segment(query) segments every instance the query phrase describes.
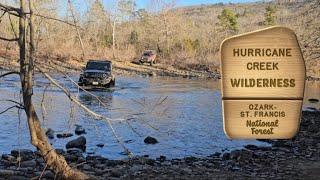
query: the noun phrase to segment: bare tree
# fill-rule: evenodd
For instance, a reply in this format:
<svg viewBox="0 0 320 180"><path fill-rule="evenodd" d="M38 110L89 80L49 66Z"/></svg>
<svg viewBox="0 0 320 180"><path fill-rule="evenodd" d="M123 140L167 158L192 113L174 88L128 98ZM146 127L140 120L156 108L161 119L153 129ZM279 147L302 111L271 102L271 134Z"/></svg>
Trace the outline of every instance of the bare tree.
<svg viewBox="0 0 320 180"><path fill-rule="evenodd" d="M77 25L77 21L74 13L74 10L71 0L68 0L68 3L72 18L73 18L73 20L77 34L81 47L82 51L82 58L85 59L85 53L84 46L81 36L79 29Z"/></svg>
<svg viewBox="0 0 320 180"><path fill-rule="evenodd" d="M27 118L31 140L31 142L39 151L41 155L49 167L50 167L61 177L67 179L88 179L89 177L81 172L77 170L70 167L63 156L58 154L50 144L41 126L40 121L34 107L32 102L33 88L33 74L34 70L35 48L35 42L34 38L35 34L34 23L34 11L33 0L29 0L29 13L26 12L26 0L20 0L20 9L10 7L6 6L0 5L0 7L5 9L5 11L9 11L13 12L17 14L19 18L19 38L18 45L19 43L20 65L20 75L22 92L23 100L23 108L25 111ZM27 46L26 46L28 36L29 37L29 52L27 50ZM26 23L29 23L29 31L27 31ZM29 32L29 36L26 33Z"/></svg>

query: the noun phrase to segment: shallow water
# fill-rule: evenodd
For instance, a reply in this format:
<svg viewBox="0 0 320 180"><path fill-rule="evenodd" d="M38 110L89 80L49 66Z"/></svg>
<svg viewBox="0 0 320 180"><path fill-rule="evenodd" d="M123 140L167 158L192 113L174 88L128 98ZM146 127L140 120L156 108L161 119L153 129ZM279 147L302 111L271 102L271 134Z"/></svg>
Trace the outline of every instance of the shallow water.
<svg viewBox="0 0 320 180"><path fill-rule="evenodd" d="M104 101L107 107L102 106L96 99L84 92L78 92L77 88L67 79L58 74L53 76L73 92L80 101L96 112L116 120L121 119L130 119L126 121L119 121L113 122L113 126L118 135L123 140L126 147L136 155L149 155L154 158L164 154L169 158L181 158L187 156L197 156L204 157L216 152L241 148L246 144L269 145L255 140L228 140L224 134L222 122L221 105L220 82L213 80L199 80L164 78L147 78L136 76L116 77L116 87L107 91L92 92ZM56 131L74 133L75 124L81 125L86 129L87 147L86 152L104 156L111 159L125 158L122 147L117 142L112 134L110 129L105 121L96 120L71 103L65 95L58 89L54 87L48 87L44 99L44 108L40 108L44 90L49 82L39 75L35 75L34 104L45 128L51 128ZM0 129L0 154L9 152L15 148L24 148L35 149L29 144L30 138L24 112L21 112L20 121L16 108L0 115L1 124ZM0 81L0 99L14 99L19 100L19 87L18 77L10 76ZM55 139L51 141L55 148L64 148L67 141L77 137L75 136L64 139ZM146 145L143 141L146 136L152 136L157 138L160 143L153 145ZM5 102L0 102L0 109L3 110L12 104ZM96 147L98 143L106 144L103 148ZM73 73L72 78L77 81L78 75ZM308 98L319 98L308 94ZM313 91L307 88L306 92ZM306 105L310 104L306 100Z"/></svg>

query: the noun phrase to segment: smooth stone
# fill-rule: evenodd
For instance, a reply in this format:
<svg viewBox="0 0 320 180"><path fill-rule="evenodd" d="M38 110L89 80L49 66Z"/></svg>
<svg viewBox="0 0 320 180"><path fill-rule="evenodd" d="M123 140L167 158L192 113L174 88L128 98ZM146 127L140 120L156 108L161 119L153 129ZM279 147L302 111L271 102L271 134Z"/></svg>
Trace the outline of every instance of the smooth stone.
<svg viewBox="0 0 320 180"><path fill-rule="evenodd" d="M9 176L11 176L15 174L15 171L11 170L4 170L0 169L0 177Z"/></svg>
<svg viewBox="0 0 320 180"><path fill-rule="evenodd" d="M76 162L78 159L79 158L75 155L71 154L67 154L65 157L66 160L72 162Z"/></svg>
<svg viewBox="0 0 320 180"><path fill-rule="evenodd" d="M21 167L32 167L32 168L36 167L37 164L35 160L29 160L27 161L22 161L20 164Z"/></svg>
<svg viewBox="0 0 320 180"><path fill-rule="evenodd" d="M59 133L61 134L57 134L57 138L67 138L73 136L73 134L71 133Z"/></svg>
<svg viewBox="0 0 320 180"><path fill-rule="evenodd" d="M112 169L111 172L111 176L114 177L118 177L118 178L125 174L124 170L122 169Z"/></svg>
<svg viewBox="0 0 320 180"><path fill-rule="evenodd" d="M50 139L54 139L54 135L55 131L50 128L48 128L48 129L45 134L46 134L46 136Z"/></svg>
<svg viewBox="0 0 320 180"><path fill-rule="evenodd" d="M85 151L86 147L86 138L83 136L81 136L76 139L70 141L66 144L66 148L68 149L73 148L77 148L82 150Z"/></svg>
<svg viewBox="0 0 320 180"><path fill-rule="evenodd" d="M241 152L240 150L234 150L232 151L231 151L230 155L230 159L237 160L238 160L239 156L240 158Z"/></svg>
<svg viewBox="0 0 320 180"><path fill-rule="evenodd" d="M80 154L84 152L80 149L76 148L69 148L68 150L67 148L67 153L72 154Z"/></svg>
<svg viewBox="0 0 320 180"><path fill-rule="evenodd" d="M222 157L223 160L229 160L230 158L230 153L224 153Z"/></svg>
<svg viewBox="0 0 320 180"><path fill-rule="evenodd" d="M10 180L29 180L31 179L23 176L18 175L16 176L11 176L7 179Z"/></svg>
<svg viewBox="0 0 320 180"><path fill-rule="evenodd" d="M54 179L55 178L55 174L51 171L50 170L46 170L43 174L43 178Z"/></svg>
<svg viewBox="0 0 320 180"><path fill-rule="evenodd" d="M148 136L144 139L144 143L149 144L154 144L158 143L157 139L153 137L149 136Z"/></svg>
<svg viewBox="0 0 320 180"><path fill-rule="evenodd" d="M84 128L80 125L76 125L75 134L77 135L86 134L86 132Z"/></svg>
<svg viewBox="0 0 320 180"><path fill-rule="evenodd" d="M127 141L123 141L126 143L131 143L135 140L125 140Z"/></svg>
<svg viewBox="0 0 320 180"><path fill-rule="evenodd" d="M65 154L65 151L62 149L55 149L56 153L59 153L57 154L61 155Z"/></svg>
<svg viewBox="0 0 320 180"><path fill-rule="evenodd" d="M104 148L104 144L100 143L95 146L102 148L103 146Z"/></svg>
<svg viewBox="0 0 320 180"><path fill-rule="evenodd" d="M12 162L16 161L16 158L14 156L7 154L3 154L2 157L2 159Z"/></svg>
<svg viewBox="0 0 320 180"><path fill-rule="evenodd" d="M20 149L20 153L19 152L19 149L16 149L11 151L11 155L17 158L18 156L19 158L19 153L20 155L20 157L22 161L29 160L33 159L34 155L33 151L32 151L28 149Z"/></svg>

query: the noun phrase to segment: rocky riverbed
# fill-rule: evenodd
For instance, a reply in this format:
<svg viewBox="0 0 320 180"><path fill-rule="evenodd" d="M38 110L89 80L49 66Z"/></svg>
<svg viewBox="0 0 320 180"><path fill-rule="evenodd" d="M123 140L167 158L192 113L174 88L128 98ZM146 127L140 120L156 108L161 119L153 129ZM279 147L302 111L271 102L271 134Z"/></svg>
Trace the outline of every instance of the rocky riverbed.
<svg viewBox="0 0 320 180"><path fill-rule="evenodd" d="M63 154L71 166L77 168L91 176L98 179L131 179L135 178L140 179L174 179L178 178L185 179L205 179L220 178L224 179L233 178L241 178L245 179L258 178L287 179L320 179L320 112L310 112L304 111L302 115L300 130L296 137L290 140L267 140L273 145L269 147L260 147L253 145L247 145L242 149L229 152L219 153L214 153L210 156L203 158L188 157L181 159L167 159L164 155L152 160L147 156L133 158L121 160L110 160L100 156L90 156L84 157L80 150L74 149L70 149L67 151L57 149L57 153ZM20 150L20 156L18 150L12 150L10 154L3 154L0 163L0 179L26 179L35 178L52 179L57 178L53 172L48 168L46 168L45 163L38 153L28 150Z"/></svg>

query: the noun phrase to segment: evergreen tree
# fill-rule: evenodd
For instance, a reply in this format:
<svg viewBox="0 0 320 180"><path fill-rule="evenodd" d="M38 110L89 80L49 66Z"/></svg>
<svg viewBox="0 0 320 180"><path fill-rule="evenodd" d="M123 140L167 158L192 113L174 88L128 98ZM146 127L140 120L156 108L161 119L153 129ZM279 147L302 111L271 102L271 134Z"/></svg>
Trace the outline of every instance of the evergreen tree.
<svg viewBox="0 0 320 180"><path fill-rule="evenodd" d="M264 24L267 25L275 25L276 18L277 18L275 14L276 13L276 9L275 6L268 6L267 8L266 6L265 19Z"/></svg>
<svg viewBox="0 0 320 180"><path fill-rule="evenodd" d="M236 31L238 30L237 17L233 11L229 9L223 9L222 13L218 16L219 21L220 19L220 24L225 30L229 30Z"/></svg>

